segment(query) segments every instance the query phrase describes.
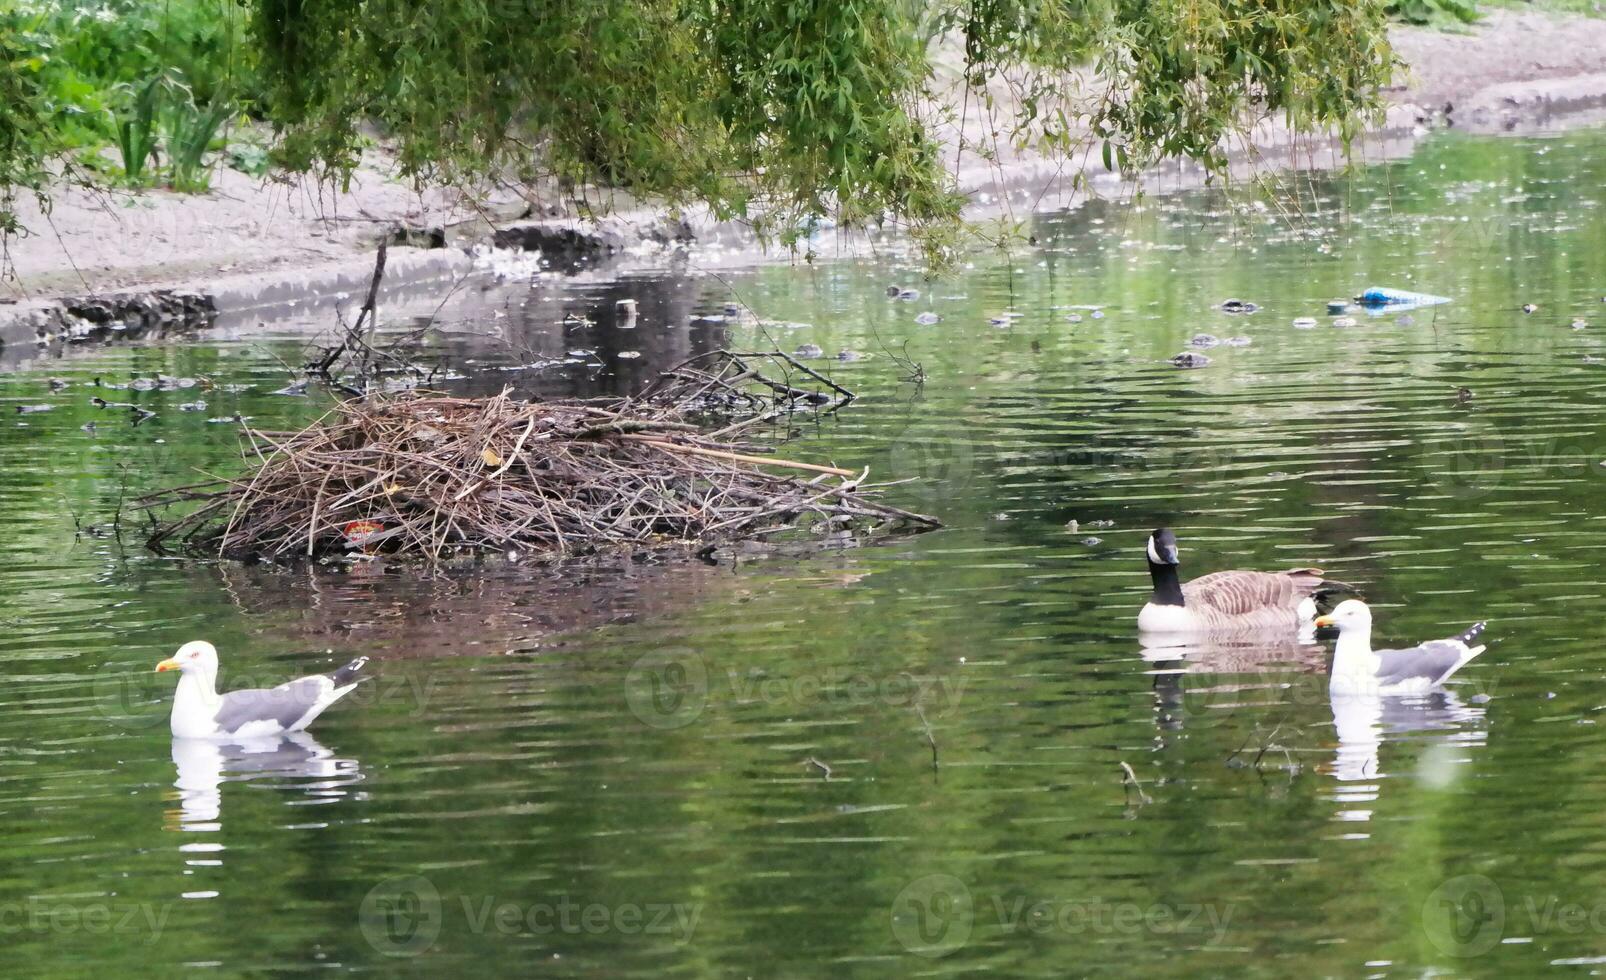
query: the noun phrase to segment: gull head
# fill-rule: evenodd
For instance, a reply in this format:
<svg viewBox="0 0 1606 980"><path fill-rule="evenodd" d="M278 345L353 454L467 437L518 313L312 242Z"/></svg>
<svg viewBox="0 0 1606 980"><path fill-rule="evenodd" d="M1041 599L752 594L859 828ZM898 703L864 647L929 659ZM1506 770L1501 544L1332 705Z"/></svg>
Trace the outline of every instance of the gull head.
<svg viewBox="0 0 1606 980"><path fill-rule="evenodd" d="M162 661L155 668L157 672L177 670L187 674L199 671L212 675L216 675L217 665L217 652L214 646L209 642L197 640L189 642L180 647L173 657Z"/></svg>
<svg viewBox="0 0 1606 980"><path fill-rule="evenodd" d="M1330 614L1316 618L1313 624L1319 627L1335 627L1342 633L1349 630L1369 629L1373 620L1367 604L1357 599L1348 599L1338 604Z"/></svg>

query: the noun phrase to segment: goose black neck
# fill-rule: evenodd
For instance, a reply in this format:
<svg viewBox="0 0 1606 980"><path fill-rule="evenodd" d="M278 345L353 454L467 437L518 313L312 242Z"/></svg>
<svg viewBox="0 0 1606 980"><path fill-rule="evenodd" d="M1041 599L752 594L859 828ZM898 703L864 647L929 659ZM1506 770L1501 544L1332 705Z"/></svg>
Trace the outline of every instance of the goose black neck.
<svg viewBox="0 0 1606 980"><path fill-rule="evenodd" d="M1153 588L1152 604L1164 606L1184 606L1184 600L1178 573L1178 566L1170 564L1161 564L1150 561L1149 566Z"/></svg>

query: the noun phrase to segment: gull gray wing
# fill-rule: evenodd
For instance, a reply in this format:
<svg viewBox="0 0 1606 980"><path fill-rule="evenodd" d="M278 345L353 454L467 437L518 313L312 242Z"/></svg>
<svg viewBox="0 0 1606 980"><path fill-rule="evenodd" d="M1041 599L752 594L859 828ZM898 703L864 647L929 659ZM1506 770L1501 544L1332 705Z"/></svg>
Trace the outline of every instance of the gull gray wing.
<svg viewBox="0 0 1606 980"><path fill-rule="evenodd" d="M1468 652L1468 647L1458 640L1447 639L1426 642L1413 648L1401 650L1381 650L1376 652L1380 662L1378 678L1380 684L1386 687L1418 681L1435 684L1445 678L1461 665Z"/></svg>
<svg viewBox="0 0 1606 980"><path fill-rule="evenodd" d="M288 731L321 701L334 685L326 675L312 675L269 689L249 689L222 694L215 722L225 733L234 733L253 722L277 725L279 731Z"/></svg>

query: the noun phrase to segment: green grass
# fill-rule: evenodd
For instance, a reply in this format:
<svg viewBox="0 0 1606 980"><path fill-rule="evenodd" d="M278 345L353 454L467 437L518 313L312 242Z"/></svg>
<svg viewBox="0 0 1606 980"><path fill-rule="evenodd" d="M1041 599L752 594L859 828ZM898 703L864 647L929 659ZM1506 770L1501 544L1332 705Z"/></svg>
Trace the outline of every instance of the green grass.
<svg viewBox="0 0 1606 980"><path fill-rule="evenodd" d="M209 171L203 162L227 121L256 107L260 92L253 50L246 40L247 13L236 0L167 0L157 3L110 0L13 0L0 6L0 150L0 185L38 188L49 175L21 172L22 161L70 157L105 179L134 187L160 182L185 190L205 190ZM101 152L115 147L119 165Z"/></svg>
<svg viewBox="0 0 1606 980"><path fill-rule="evenodd" d="M1475 22L1478 18L1477 5L1473 0L1394 0L1386 5L1390 18L1410 24L1432 26L1456 26Z"/></svg>

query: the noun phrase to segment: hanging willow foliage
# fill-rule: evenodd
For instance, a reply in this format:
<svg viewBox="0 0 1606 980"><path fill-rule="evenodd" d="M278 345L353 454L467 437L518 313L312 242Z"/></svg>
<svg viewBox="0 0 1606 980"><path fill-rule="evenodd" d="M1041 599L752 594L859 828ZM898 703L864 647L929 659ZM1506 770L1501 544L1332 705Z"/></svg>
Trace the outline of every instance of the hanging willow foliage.
<svg viewBox="0 0 1606 980"><path fill-rule="evenodd" d="M783 237L827 216L846 226L891 219L906 222L930 244L954 227L962 204L947 166L957 152L991 153L994 138L1063 154L1090 147L1109 167L1132 173L1165 155L1186 155L1221 170L1226 139L1264 115L1281 115L1297 131L1336 130L1348 138L1375 109L1392 67L1382 0L419 0L241 0L251 11L249 60L260 65L256 104L280 132L279 160L295 169L348 178L358 163L364 127L372 124L397 147L403 175L424 182L458 182L493 175L520 180L555 179L564 187L608 187L675 205L705 203L721 217L744 217ZM13 59L0 35L0 177L0 192L36 184L50 146L40 99L27 90L33 62ZM956 108L989 111L986 146L954 145Z"/></svg>
<svg viewBox="0 0 1606 980"><path fill-rule="evenodd" d="M900 0L256 0L256 23L272 90L269 101L292 165L349 173L357 158L359 123L372 119L398 141L405 172L421 178L451 180L500 170L610 186L674 203L707 202L722 216L746 216L773 230L793 229L817 215L850 225L892 216L926 231L952 225L960 207L932 134L945 100L937 90L934 54L945 45L963 43L963 78L983 103L993 82L1004 80L1012 93L1005 135L1020 144L1070 152L1092 138L1110 167L1132 172L1165 155L1188 155L1217 170L1225 165L1223 142L1259 115L1281 114L1296 130L1335 129L1348 138L1377 101L1392 66L1379 0L981 0L928 3ZM1092 93L1072 80L1092 72Z"/></svg>

